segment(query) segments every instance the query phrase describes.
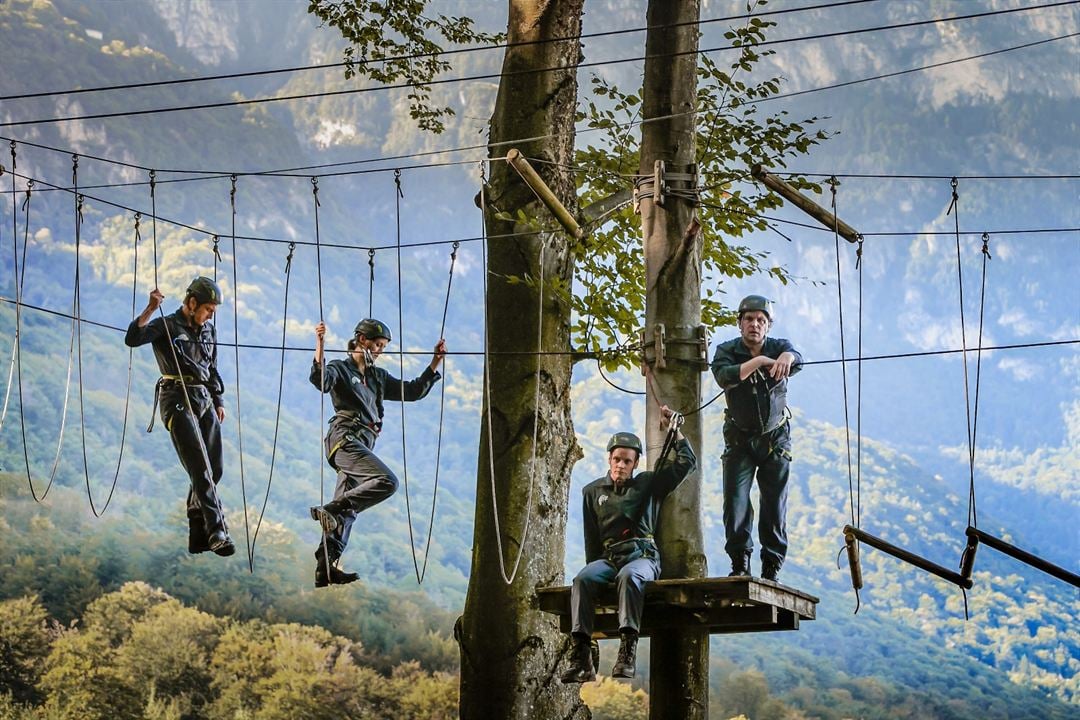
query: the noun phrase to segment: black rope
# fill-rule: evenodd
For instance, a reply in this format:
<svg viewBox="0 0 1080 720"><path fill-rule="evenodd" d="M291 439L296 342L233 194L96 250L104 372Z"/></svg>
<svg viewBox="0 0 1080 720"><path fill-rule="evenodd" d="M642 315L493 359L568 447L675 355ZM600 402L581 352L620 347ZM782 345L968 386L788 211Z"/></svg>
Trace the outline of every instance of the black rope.
<svg viewBox="0 0 1080 720"><path fill-rule="evenodd" d="M320 206L319 195L319 177L311 177L310 182L312 187L315 237L318 301L320 325L324 322L324 306L322 286L321 259L321 245L319 211ZM324 424L325 412L325 389L326 359L324 345L322 357L320 361L320 379L319 450L320 459L323 454L323 439L320 431ZM329 578L331 573L331 563L329 557L327 534L324 530L321 535L321 542L323 553L323 561L326 577ZM319 461L320 472L319 505L325 506L325 463Z"/></svg>
<svg viewBox="0 0 1080 720"><path fill-rule="evenodd" d="M21 301L23 277L20 276L20 268L18 244L17 210L18 206L15 171L16 165L16 143L11 140L10 151L12 162L11 185L12 207L12 218L13 276L16 300ZM20 305L16 305L16 312L17 321L15 334L12 340L12 349L2 411L0 411L0 432L6 421L14 378L16 355L19 348L19 335L20 328L19 317ZM25 270L25 242L24 245L24 255L21 267ZM33 182L28 182L28 194ZM0 175L4 169L0 165Z"/></svg>
<svg viewBox="0 0 1080 720"><path fill-rule="evenodd" d="M276 453L278 441L283 393L283 383L285 364L285 342L287 327L287 320L291 267L295 249L295 244L290 246L285 265L284 301L282 325L282 344L280 360L278 395L276 405L273 436L268 478L266 490L256 525L252 535L249 559L249 566L253 569L256 542L265 514L270 494L276 460Z"/></svg>
<svg viewBox="0 0 1080 720"><path fill-rule="evenodd" d="M840 362L842 374L843 402L844 408L845 428L850 509L853 526L858 527L858 522L855 508L856 504L852 465L847 374L846 370L847 360L845 345L845 333L843 315L843 305L840 242L837 220L838 216L837 207L837 194L836 189L840 182L833 176L828 182L832 198L832 212L834 220L833 232L834 236L837 276L838 307L841 355Z"/></svg>
<svg viewBox="0 0 1080 720"><path fill-rule="evenodd" d="M369 277L369 303L368 318L373 317L373 291L375 279L375 248L368 248L368 255Z"/></svg>
<svg viewBox="0 0 1080 720"><path fill-rule="evenodd" d="M992 259L989 250L990 235L984 232L982 236L982 265L980 297L979 329L976 356L976 371L974 401L974 409L972 425L972 439L970 461L968 525L977 528L977 516L975 482L975 455L977 444L977 429L979 409L981 370L982 344L984 321L986 280L987 270L987 261Z"/></svg>
<svg viewBox="0 0 1080 720"><path fill-rule="evenodd" d="M857 239L856 260L855 266L858 274L858 307L857 366L856 435L856 502L855 513L857 522L861 522L861 458L862 430L861 425L863 362L862 356L863 346L863 269L862 265L863 253L863 238L859 235Z"/></svg>
<svg viewBox="0 0 1080 720"><path fill-rule="evenodd" d="M962 349L963 381L966 421L966 427L969 462L969 504L974 483L974 445L971 401L969 393L969 382L967 352L963 278L959 226L959 208L958 181L955 177L950 180L951 192L951 199L945 215L953 214L954 220L957 276L958 280L960 327L961 331ZM973 505L969 505L969 525L973 512Z"/></svg>
<svg viewBox="0 0 1080 720"><path fill-rule="evenodd" d="M254 550L251 538L248 506L246 496L246 478L244 466L244 457L242 427L242 413L239 345L238 314L239 299L238 266L238 251L235 238L236 216L237 175L230 177L230 189L229 193L230 203L232 244L233 315L234 337L238 341L234 345L234 357L236 376L236 417L239 458L239 464L246 546L250 574L254 572ZM217 252L215 248L215 279L217 270Z"/></svg>
<svg viewBox="0 0 1080 720"><path fill-rule="evenodd" d="M425 545L424 560L418 580L421 584L426 574L426 570L430 553L430 546L433 535L435 512L438 493L441 458L441 449L444 424L445 390L449 380L448 364L444 357L443 366L443 381L440 385L440 403L436 455L435 471L432 495L431 510L428 527L427 539ZM457 257L458 245L455 245L451 253L451 257L446 296L439 335L440 340L444 339L453 275Z"/></svg>

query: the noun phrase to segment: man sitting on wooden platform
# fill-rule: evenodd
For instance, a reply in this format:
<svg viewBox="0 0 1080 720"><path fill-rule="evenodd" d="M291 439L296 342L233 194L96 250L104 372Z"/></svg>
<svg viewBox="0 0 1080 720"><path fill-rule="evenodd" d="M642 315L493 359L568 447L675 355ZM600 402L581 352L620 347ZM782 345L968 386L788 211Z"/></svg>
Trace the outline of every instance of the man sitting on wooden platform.
<svg viewBox="0 0 1080 720"><path fill-rule="evenodd" d="M664 455L659 459L655 470L634 474L643 451L640 439L632 433L622 432L614 434L607 444L609 471L605 476L590 483L583 490L583 522L587 565L574 578L571 596L572 640L571 667L560 677L563 683L579 683L595 680L595 672L590 646L597 593L614 581L617 591L621 642L617 660L612 671L612 677L631 678L635 675L636 647L644 604L645 583L658 579L661 571L659 551L653 538L662 501L697 466L694 451L679 429L682 417L664 405L661 409L662 423L674 445L676 459L668 464Z"/></svg>

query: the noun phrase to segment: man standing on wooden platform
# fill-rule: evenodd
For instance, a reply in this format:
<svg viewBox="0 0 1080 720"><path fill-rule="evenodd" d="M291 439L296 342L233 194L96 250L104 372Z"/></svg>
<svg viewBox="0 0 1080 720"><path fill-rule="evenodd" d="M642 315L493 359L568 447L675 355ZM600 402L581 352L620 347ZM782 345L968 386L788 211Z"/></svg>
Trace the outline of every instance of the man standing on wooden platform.
<svg viewBox="0 0 1080 720"><path fill-rule="evenodd" d="M696 468L696 458L693 450L678 428L681 417L664 405L661 409L663 429L673 425L675 458L671 463L661 456L655 470L634 474L643 451L640 439L632 433L622 432L614 434L607 444L609 473L583 488L583 523L587 565L574 578L571 596L572 639L571 666L561 677L563 683L589 682L596 678L590 646L597 593L613 582L617 588L621 644L612 677L631 678L635 675L636 647L644 604L645 583L659 578L661 569L659 551L653 539L662 501Z"/></svg>
<svg viewBox="0 0 1080 720"><path fill-rule="evenodd" d="M749 576L751 572L753 509L750 499L750 490L756 471L761 503L758 533L761 548L762 578L775 582L787 552L786 505L791 449L789 417L786 400L787 378L801 369L802 357L789 340L766 337L773 321L772 303L762 295L749 295L740 302L738 310L739 337L718 345L711 366L715 379L726 392L727 407L723 429L725 444L723 462L725 549L732 562L731 576Z"/></svg>

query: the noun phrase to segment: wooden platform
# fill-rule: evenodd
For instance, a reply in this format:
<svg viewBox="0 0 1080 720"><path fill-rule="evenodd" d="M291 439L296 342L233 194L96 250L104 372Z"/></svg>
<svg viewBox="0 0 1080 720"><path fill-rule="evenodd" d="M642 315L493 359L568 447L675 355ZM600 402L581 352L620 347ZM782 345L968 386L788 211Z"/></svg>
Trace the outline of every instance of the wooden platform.
<svg viewBox="0 0 1080 720"><path fill-rule="evenodd" d="M648 636L674 628L699 628L711 634L797 630L800 620L814 620L818 598L775 582L753 577L724 577L695 579L666 579L647 583L645 593L645 607L640 635ZM618 622L615 590L614 585L599 596L593 633L596 638L618 638ZM570 586L537 589L540 610L560 616L560 627L563 632L570 632Z"/></svg>

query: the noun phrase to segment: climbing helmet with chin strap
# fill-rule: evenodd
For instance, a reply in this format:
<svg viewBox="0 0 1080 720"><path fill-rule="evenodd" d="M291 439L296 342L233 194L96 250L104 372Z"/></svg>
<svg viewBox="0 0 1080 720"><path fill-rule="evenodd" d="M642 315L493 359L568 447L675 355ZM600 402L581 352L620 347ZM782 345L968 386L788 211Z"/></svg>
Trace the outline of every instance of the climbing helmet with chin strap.
<svg viewBox="0 0 1080 720"><path fill-rule="evenodd" d="M639 456L643 453L643 447L640 439L637 435L627 432L618 432L611 436L607 444L607 450L609 453L617 448L625 448L635 450Z"/></svg>
<svg viewBox="0 0 1080 720"><path fill-rule="evenodd" d="M198 276L191 281L186 291L185 298L189 298L194 297L200 305L207 303L220 304L223 300L223 296L220 288L214 280L204 276Z"/></svg>
<svg viewBox="0 0 1080 720"><path fill-rule="evenodd" d="M356 326L354 332L354 336L362 336L370 340L374 340L380 338L385 338L388 342L392 341L392 335L389 326L379 320L371 318L367 318L360 321Z"/></svg>

